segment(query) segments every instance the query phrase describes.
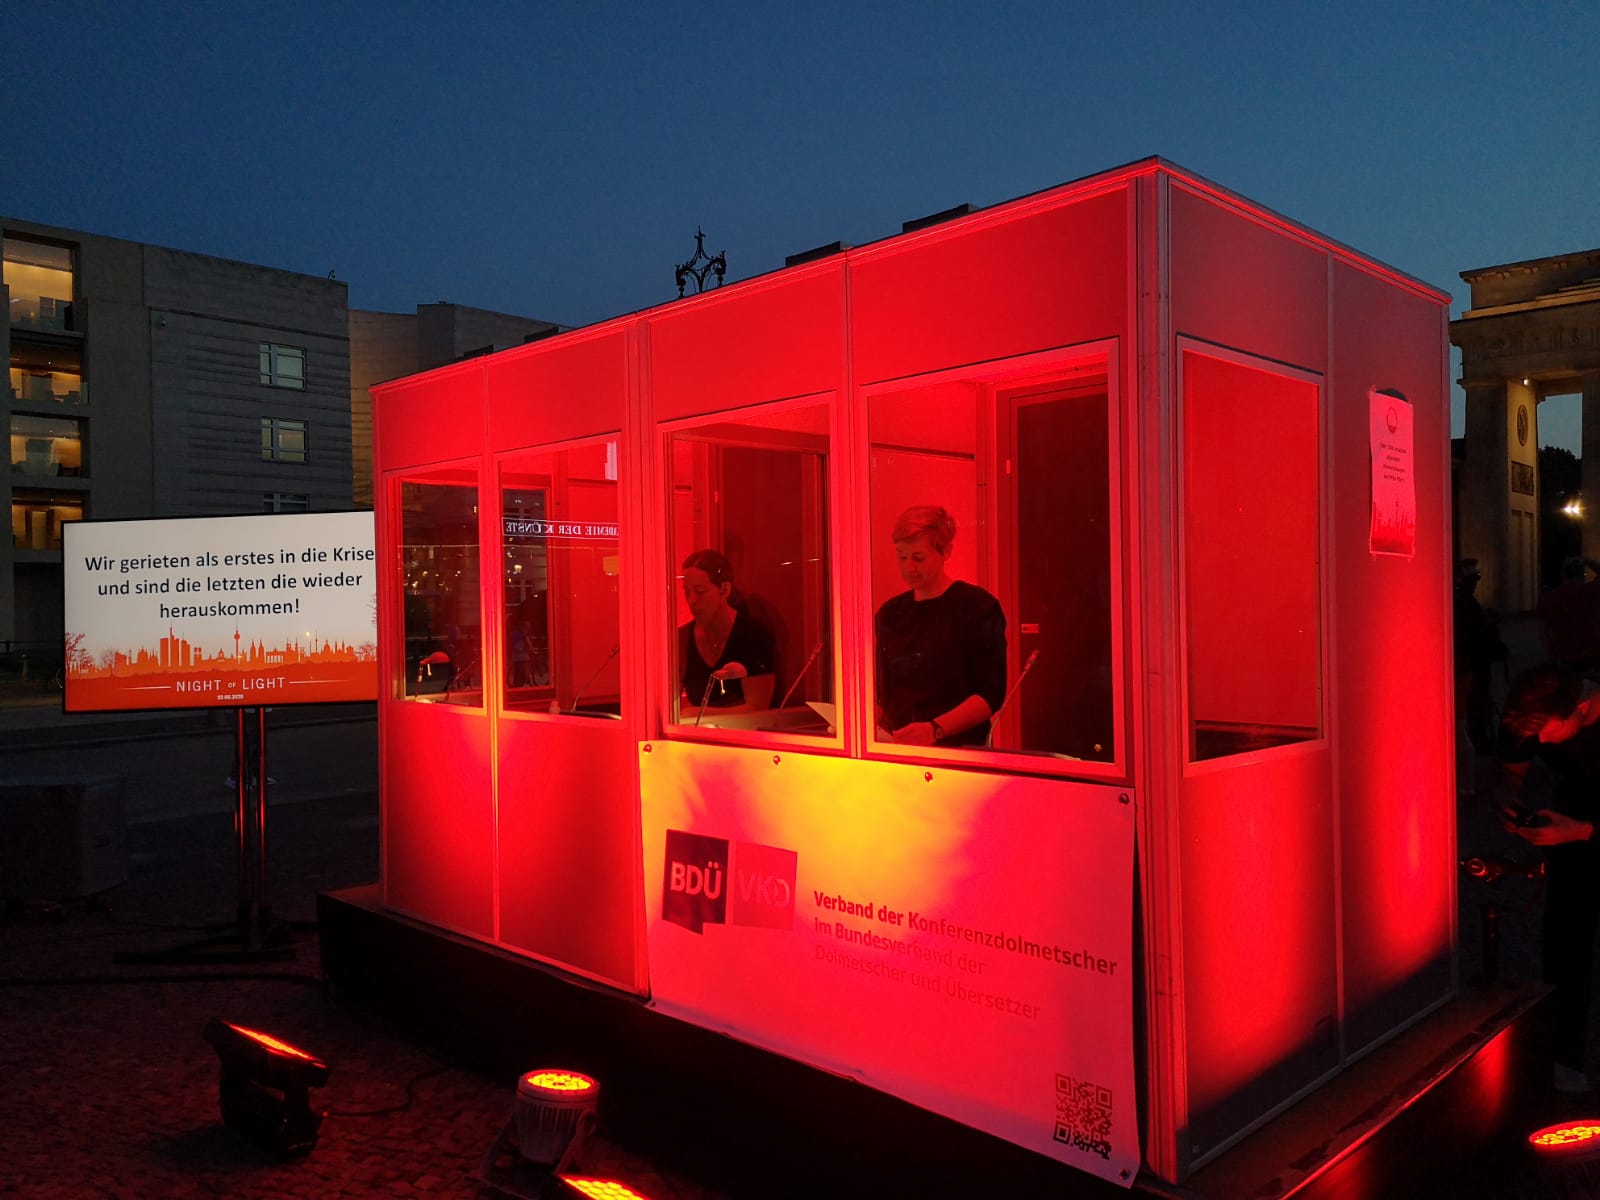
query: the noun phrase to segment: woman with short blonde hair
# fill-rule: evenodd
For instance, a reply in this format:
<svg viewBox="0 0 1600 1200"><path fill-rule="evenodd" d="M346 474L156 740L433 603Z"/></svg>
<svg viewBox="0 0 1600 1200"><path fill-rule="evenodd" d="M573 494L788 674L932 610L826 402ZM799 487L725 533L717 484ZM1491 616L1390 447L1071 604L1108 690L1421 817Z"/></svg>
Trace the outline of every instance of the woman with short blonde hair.
<svg viewBox="0 0 1600 1200"><path fill-rule="evenodd" d="M918 505L906 509L893 524L892 533L901 576L911 589L890 598L878 610L874 623L877 664L877 699L879 736L898 743L916 745L984 746L988 741L991 718L1003 703L1006 689L1005 617L997 599L980 586L951 577L946 568L956 535L956 520L942 506Z"/></svg>

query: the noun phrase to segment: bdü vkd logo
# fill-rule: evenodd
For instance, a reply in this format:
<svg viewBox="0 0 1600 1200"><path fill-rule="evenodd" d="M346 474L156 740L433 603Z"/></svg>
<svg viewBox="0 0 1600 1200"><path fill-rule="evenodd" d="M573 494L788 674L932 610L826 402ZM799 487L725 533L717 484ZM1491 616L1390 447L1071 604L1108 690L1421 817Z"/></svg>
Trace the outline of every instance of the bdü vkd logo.
<svg viewBox="0 0 1600 1200"><path fill-rule="evenodd" d="M734 852L734 891L730 901L730 924L787 930L792 928L794 910L797 855L794 851L753 843L738 842Z"/></svg>
<svg viewBox="0 0 1600 1200"><path fill-rule="evenodd" d="M726 922L728 861L728 844L726 840L682 831L668 830L666 836L662 918L699 934L706 923L721 924Z"/></svg>
<svg viewBox="0 0 1600 1200"><path fill-rule="evenodd" d="M663 892L663 919L699 934L706 924L728 924L788 930L793 926L797 852L755 843L734 842L731 855L728 840L671 829L666 834Z"/></svg>

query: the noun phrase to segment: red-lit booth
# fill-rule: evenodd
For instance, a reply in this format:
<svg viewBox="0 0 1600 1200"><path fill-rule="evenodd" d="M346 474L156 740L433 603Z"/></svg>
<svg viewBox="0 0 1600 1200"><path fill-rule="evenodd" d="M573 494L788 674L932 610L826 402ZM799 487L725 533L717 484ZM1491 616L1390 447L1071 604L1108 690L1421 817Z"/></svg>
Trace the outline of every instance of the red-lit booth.
<svg viewBox="0 0 1600 1200"><path fill-rule="evenodd" d="M381 693L382 904L387 911L529 959L690 1022L872 1086L1126 1186L1140 1167L1176 1181L1454 994L1454 924L1446 295L1154 158L666 305L374 388ZM913 504L943 505L958 524L948 570L994 595L1005 615L1007 692L986 745L901 745L876 726L880 681L874 612L903 589L890 529ZM706 548L731 561L737 618L771 632L771 705L739 711L686 691L684 559Z"/></svg>

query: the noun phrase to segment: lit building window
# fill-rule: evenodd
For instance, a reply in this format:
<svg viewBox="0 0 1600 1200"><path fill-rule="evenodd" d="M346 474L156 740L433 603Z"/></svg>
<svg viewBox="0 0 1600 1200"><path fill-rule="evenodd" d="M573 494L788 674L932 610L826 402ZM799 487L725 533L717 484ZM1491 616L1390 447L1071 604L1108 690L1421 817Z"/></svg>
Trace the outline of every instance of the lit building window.
<svg viewBox="0 0 1600 1200"><path fill-rule="evenodd" d="M62 361L38 366L18 364L19 348L14 345L9 377L12 396L16 403L31 406L75 406L87 403L87 391L81 370L74 361ZM57 359L66 360L68 355L59 350L52 350Z"/></svg>
<svg viewBox="0 0 1600 1200"><path fill-rule="evenodd" d="M61 550L61 528L64 523L84 519L83 496L38 491L18 490L13 492L12 505L13 547L22 550Z"/></svg>
<svg viewBox="0 0 1600 1200"><path fill-rule="evenodd" d="M71 248L6 236L3 240L3 282L10 291L9 324L14 327L62 331L74 330L72 301L74 293L73 254Z"/></svg>
<svg viewBox="0 0 1600 1200"><path fill-rule="evenodd" d="M263 494L263 511L270 513L303 512L310 512L310 499L308 495L276 492Z"/></svg>
<svg viewBox="0 0 1600 1200"><path fill-rule="evenodd" d="M261 433L261 457L265 460L298 463L308 462L308 429L305 421L268 417L260 419Z"/></svg>
<svg viewBox="0 0 1600 1200"><path fill-rule="evenodd" d="M304 388L304 348L260 342L260 384L299 390Z"/></svg>
<svg viewBox="0 0 1600 1200"><path fill-rule="evenodd" d="M76 419L33 415L15 414L10 419L10 447L13 474L32 476L79 476L83 474L83 441L82 422Z"/></svg>

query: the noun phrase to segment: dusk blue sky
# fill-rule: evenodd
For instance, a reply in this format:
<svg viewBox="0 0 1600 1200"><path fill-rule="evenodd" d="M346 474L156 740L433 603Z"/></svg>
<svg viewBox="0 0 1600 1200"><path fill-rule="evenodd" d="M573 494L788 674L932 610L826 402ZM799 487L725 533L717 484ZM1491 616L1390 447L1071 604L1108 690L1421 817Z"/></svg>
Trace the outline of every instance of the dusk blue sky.
<svg viewBox="0 0 1600 1200"><path fill-rule="evenodd" d="M1592 0L1533 3L1169 3L661 4L160 4L154 3L4 5L5 84L0 102L0 214L347 280L351 306L401 312L438 299L580 325L674 297L673 265L692 254L697 224L737 279L780 267L786 254L836 240L858 245L898 232L902 221L967 201L981 207L1156 153L1455 295L1454 316L1466 305L1461 270L1600 246L1600 23ZM1577 449L1577 403L1544 405L1545 440Z"/></svg>

